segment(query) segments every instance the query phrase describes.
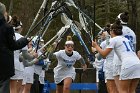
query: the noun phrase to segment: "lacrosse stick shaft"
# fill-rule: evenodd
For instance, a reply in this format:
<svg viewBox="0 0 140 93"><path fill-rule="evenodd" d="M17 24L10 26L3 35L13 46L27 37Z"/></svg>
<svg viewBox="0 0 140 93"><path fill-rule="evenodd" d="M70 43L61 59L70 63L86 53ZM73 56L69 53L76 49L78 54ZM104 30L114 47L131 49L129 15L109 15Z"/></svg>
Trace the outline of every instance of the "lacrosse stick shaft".
<svg viewBox="0 0 140 93"><path fill-rule="evenodd" d="M95 24L100 30L104 30L96 23L85 13L77 6L75 4L73 0L67 0L66 3L66 4L71 5L76 8L79 12L83 13L83 15L85 15L90 21L91 19L91 22Z"/></svg>
<svg viewBox="0 0 140 93"><path fill-rule="evenodd" d="M45 34L48 29L49 26L52 21L53 20L51 20L46 27L41 37L43 38Z"/></svg>
<svg viewBox="0 0 140 93"><path fill-rule="evenodd" d="M44 46L39 49L41 50L51 43L54 39L55 41L55 38L58 36L56 35L52 38L46 43L45 44Z"/></svg>
<svg viewBox="0 0 140 93"><path fill-rule="evenodd" d="M27 32L26 37L28 37L31 32L39 25L40 25L41 22L44 21L45 18L48 17L49 14L56 11L61 8L64 4L61 4L61 5L55 8L56 9L51 9L44 17L40 19L38 23L37 22L35 26L31 28L31 30Z"/></svg>
<svg viewBox="0 0 140 93"><path fill-rule="evenodd" d="M77 36L80 42L86 51L88 55L89 54L90 54L89 50L88 49L81 36L78 32L77 30L76 32L76 29L74 25L74 23L71 28L72 32Z"/></svg>
<svg viewBox="0 0 140 93"><path fill-rule="evenodd" d="M90 21L92 22L101 30L103 30L103 28L102 28L96 23L86 14L80 9L78 7L78 9L82 14L83 12L83 16L84 14L88 19L92 20Z"/></svg>
<svg viewBox="0 0 140 93"><path fill-rule="evenodd" d="M45 8L47 0L44 0L41 6L36 15L36 16L33 21L26 35L26 37L27 37L29 33L30 33L32 28L37 20L42 10Z"/></svg>
<svg viewBox="0 0 140 93"><path fill-rule="evenodd" d="M71 29L72 31L77 37L84 48L90 61L90 63L93 63L95 59L94 58L92 54L91 56L91 54L83 40L81 36L78 32L77 30L79 29L75 27L77 26L74 24L73 23Z"/></svg>
<svg viewBox="0 0 140 93"><path fill-rule="evenodd" d="M38 37L36 41L37 41L37 45L35 45L36 47L36 52L38 50L40 39L42 39L42 37L43 31L46 26L47 26L47 29L50 23L53 19L54 18L60 13L61 13L62 9L61 11L61 7L56 11L52 11L54 12L50 13L45 22L38 32L39 32L39 33ZM46 32L47 30L46 28L46 31L43 32Z"/></svg>
<svg viewBox="0 0 140 93"><path fill-rule="evenodd" d="M57 39L55 40L61 40L62 36L63 37L67 30L65 30L71 27L69 26L65 26L61 28L54 37L49 40L44 46L40 48L40 50L44 48L53 41L54 41L56 37Z"/></svg>

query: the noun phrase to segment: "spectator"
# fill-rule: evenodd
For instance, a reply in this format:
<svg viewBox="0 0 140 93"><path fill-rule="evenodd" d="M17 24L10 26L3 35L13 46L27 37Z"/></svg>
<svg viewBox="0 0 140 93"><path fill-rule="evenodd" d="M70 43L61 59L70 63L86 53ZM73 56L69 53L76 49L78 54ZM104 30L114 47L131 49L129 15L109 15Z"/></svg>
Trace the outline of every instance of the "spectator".
<svg viewBox="0 0 140 93"><path fill-rule="evenodd" d="M28 40L25 38L20 38L20 39L16 41L14 32L13 27L9 25L6 21L7 21L7 15L6 8L4 4L0 2L0 93L10 93L10 77L14 75L15 74L14 65L14 50L16 50L20 49L24 47L28 44Z"/></svg>

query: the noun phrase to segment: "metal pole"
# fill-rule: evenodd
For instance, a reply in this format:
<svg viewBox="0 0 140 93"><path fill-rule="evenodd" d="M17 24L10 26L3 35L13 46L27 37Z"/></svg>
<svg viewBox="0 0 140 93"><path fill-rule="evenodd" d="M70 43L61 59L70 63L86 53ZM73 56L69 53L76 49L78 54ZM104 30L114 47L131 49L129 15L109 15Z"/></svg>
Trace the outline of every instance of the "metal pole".
<svg viewBox="0 0 140 93"><path fill-rule="evenodd" d="M43 9L44 9L47 2L47 0L44 0L42 4L35 17L26 35L26 37L27 37L29 33L30 33L32 28L35 24L35 23L37 20L42 10Z"/></svg>

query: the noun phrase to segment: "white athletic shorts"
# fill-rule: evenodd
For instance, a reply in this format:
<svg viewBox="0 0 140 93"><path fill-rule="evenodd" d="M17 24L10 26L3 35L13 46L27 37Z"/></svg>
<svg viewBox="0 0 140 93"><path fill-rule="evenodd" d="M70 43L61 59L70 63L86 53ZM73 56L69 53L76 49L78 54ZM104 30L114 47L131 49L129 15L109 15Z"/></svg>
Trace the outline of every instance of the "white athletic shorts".
<svg viewBox="0 0 140 93"><path fill-rule="evenodd" d="M111 80L114 80L113 71L111 70L107 70L109 71L105 71L105 79L109 80L107 79Z"/></svg>
<svg viewBox="0 0 140 93"><path fill-rule="evenodd" d="M137 65L134 65L128 68L122 69L120 75L120 80L124 80L131 79L140 78L140 64L135 64Z"/></svg>
<svg viewBox="0 0 140 93"><path fill-rule="evenodd" d="M28 67L25 67L24 73L23 84L29 83L33 84L34 78L34 67L32 66Z"/></svg>
<svg viewBox="0 0 140 93"><path fill-rule="evenodd" d="M12 80L19 80L23 79L23 71L15 70L15 75L10 78Z"/></svg>
<svg viewBox="0 0 140 93"><path fill-rule="evenodd" d="M117 76L120 75L121 69L121 65L116 65L114 66L113 67L113 76Z"/></svg>

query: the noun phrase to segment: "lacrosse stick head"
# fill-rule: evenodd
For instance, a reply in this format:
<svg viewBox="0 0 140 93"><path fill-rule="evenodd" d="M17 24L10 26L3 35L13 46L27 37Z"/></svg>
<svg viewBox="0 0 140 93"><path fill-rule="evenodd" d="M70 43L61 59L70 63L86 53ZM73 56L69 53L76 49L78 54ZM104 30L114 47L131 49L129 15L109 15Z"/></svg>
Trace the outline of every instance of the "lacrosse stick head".
<svg viewBox="0 0 140 93"><path fill-rule="evenodd" d="M66 25L69 25L73 22L67 17L68 16L64 13L61 14L61 19L62 23Z"/></svg>
<svg viewBox="0 0 140 93"><path fill-rule="evenodd" d="M66 0L66 2L65 2L68 6L72 6L76 8L77 10L77 7L74 2L73 0Z"/></svg>
<svg viewBox="0 0 140 93"><path fill-rule="evenodd" d="M74 20L74 24L75 23L79 30L82 30L82 26L78 21Z"/></svg>

